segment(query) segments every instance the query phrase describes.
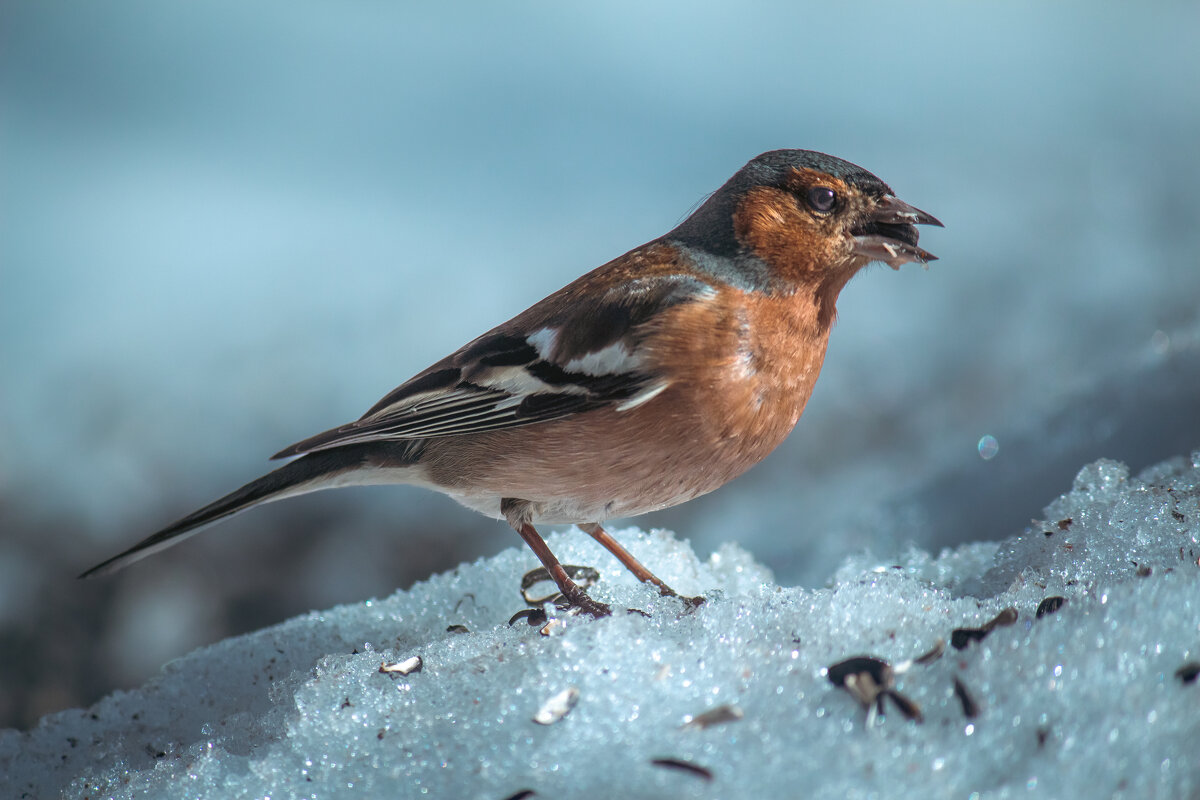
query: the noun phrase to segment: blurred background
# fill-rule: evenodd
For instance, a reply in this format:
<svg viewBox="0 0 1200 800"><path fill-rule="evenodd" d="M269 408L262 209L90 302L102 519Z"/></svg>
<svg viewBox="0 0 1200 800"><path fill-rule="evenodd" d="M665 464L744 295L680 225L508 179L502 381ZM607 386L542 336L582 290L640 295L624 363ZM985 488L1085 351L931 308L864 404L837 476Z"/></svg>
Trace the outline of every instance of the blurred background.
<svg viewBox="0 0 1200 800"><path fill-rule="evenodd" d="M755 3L435 4L116 0L82 5L10 0L0 6L0 726L18 726L142 681L189 649L312 610L389 594L435 572L521 543L508 528L420 489L377 487L316 494L255 510L110 578L79 583L76 573L268 469L269 454L312 433L355 418L408 376L591 268L669 230L753 155L782 146L823 150L865 166L948 227L924 230L922 244L942 258L928 270L871 268L846 288L822 379L797 431L768 461L722 491L636 523L673 528L702 554L736 540L789 584L819 587L845 556L867 550L884 560L909 544L937 548L1018 533L1085 463L1105 455L1141 467L1200 447L1200 5L1072 2Z"/></svg>

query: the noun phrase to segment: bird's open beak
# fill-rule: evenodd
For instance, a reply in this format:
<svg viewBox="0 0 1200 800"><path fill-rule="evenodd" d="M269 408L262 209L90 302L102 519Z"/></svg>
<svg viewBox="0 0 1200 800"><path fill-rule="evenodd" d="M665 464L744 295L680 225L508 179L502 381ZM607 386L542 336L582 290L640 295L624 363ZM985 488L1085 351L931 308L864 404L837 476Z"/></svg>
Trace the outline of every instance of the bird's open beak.
<svg viewBox="0 0 1200 800"><path fill-rule="evenodd" d="M871 260L882 261L897 270L903 263L914 262L924 264L938 259L934 255L917 246L919 234L915 225L926 224L943 227L942 223L933 216L910 205L888 194L879 200L860 225L851 231L854 237L853 253Z"/></svg>

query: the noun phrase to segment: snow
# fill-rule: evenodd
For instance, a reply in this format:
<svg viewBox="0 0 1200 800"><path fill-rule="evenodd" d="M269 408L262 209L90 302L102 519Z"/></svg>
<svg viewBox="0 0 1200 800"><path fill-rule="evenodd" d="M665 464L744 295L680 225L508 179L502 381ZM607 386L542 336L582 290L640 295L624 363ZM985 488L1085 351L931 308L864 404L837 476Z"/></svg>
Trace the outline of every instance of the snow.
<svg viewBox="0 0 1200 800"><path fill-rule="evenodd" d="M52 714L31 731L0 733L0 797L160 798L514 797L596 796L725 798L770 796L1035 798L1188 797L1200 791L1195 742L1200 732L1200 563L1200 455L1200 451L1130 476L1127 466L1107 459L1089 464L1023 533L1000 542L967 544L935 555L913 548L892 563L851 556L822 589L784 587L738 546L729 543L704 560L667 531L622 530L617 537L682 591L703 593L708 600L694 611L639 584L589 538L576 531L551 536L550 545L569 563L595 565L602 574L594 595L619 609L602 621L549 613L556 625L506 621L520 607L519 582L535 560L521 547L459 567L385 599L334 608L208 647L171 663L143 688L111 695L88 710ZM894 668L898 700L869 713L827 674L828 668L855 655L884 659ZM988 624L1007 612L1010 624Z"/></svg>

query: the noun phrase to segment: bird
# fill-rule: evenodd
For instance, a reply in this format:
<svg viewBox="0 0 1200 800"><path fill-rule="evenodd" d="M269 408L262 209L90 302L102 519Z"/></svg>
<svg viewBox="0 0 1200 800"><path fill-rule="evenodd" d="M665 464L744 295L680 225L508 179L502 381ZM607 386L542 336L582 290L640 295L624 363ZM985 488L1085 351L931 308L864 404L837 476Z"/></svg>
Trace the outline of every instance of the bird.
<svg viewBox="0 0 1200 800"><path fill-rule="evenodd" d="M787 437L802 414L821 370L840 291L869 262L927 264L937 258L919 246L917 225L943 226L939 219L897 198L889 186L863 167L811 150L783 149L762 153L748 162L675 228L580 277L401 384L354 421L311 436L274 454L288 463L203 507L81 574L81 578L110 573L250 507L318 490L365 484L410 484L442 492L470 509L507 522L523 539L557 585L565 606L598 618L612 613L573 580L534 526L570 523L595 539L637 577L668 596L677 594L605 531L604 522L671 507L717 489L759 462Z"/></svg>

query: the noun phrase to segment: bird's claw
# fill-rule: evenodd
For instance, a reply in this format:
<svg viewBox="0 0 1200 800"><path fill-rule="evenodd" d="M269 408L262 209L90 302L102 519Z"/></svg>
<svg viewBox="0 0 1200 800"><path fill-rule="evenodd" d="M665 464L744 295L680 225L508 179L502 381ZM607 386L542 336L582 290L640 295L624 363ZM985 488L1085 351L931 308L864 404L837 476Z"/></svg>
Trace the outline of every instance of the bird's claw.
<svg viewBox="0 0 1200 800"><path fill-rule="evenodd" d="M557 609L565 612L586 614L596 619L612 615L612 611L609 605L592 599L580 588L578 591L563 595L556 604Z"/></svg>
<svg viewBox="0 0 1200 800"><path fill-rule="evenodd" d="M609 605L594 600L580 589L571 600L561 593L544 598L543 602L553 602L558 612L565 616L575 616L581 614L585 614L597 619L607 616L611 616L612 611ZM524 619L529 625L534 627L547 625L551 621L547 615L545 609L540 606L523 609L517 612L508 620L510 627L519 620Z"/></svg>

